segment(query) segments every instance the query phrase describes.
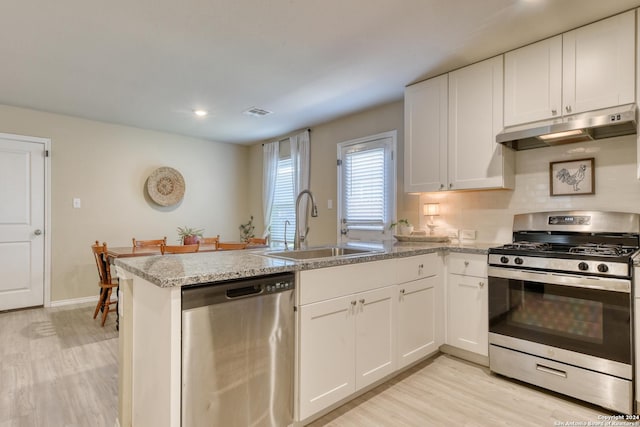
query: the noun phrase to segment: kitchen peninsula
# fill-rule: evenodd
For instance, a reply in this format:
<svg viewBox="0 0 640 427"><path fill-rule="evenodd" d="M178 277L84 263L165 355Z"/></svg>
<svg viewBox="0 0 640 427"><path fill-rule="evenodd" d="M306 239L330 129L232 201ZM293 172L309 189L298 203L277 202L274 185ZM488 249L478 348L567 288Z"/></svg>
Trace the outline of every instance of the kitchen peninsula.
<svg viewBox="0 0 640 427"><path fill-rule="evenodd" d="M120 407L120 425L181 426L182 287L290 272L295 272L297 290L295 300L297 311L296 374L295 421L304 421L343 402L356 391L364 390L390 377L403 368L435 352L444 342L444 287L445 255L452 253L478 258L474 264L485 268L487 251L491 244L458 245L442 243L398 243L374 248L372 252L362 255L294 261L270 257L265 249L119 259L115 262L121 282L120 333ZM389 310L395 317L388 329L393 331L392 343L393 363L380 363L385 366L378 374L365 380L366 384L353 385L353 390L345 390L311 405L304 399L318 391L300 382L313 383L314 378L308 378L304 365L305 342L300 342L305 336L298 317L306 315L305 304L370 292L383 290L389 294ZM411 297L414 286L416 294L427 299L415 301L428 303L434 312L419 306L421 312L432 317L429 345L423 345L419 351L395 351L396 314L396 300ZM413 324L411 336L396 341L412 344L422 333L414 333L417 326ZM333 280L331 274L342 279ZM404 321L400 314L398 322Z"/></svg>

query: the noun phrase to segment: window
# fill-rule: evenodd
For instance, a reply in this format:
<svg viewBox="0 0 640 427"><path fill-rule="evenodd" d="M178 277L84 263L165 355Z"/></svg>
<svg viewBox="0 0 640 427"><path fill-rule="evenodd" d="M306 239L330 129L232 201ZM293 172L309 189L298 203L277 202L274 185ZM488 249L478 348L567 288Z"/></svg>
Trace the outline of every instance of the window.
<svg viewBox="0 0 640 427"><path fill-rule="evenodd" d="M386 233L395 216L395 195L396 179L394 154L396 143L396 131L342 143L338 147L338 160L339 168L338 183L339 205L339 235L342 239L355 240L367 240L376 241L390 238L389 233Z"/></svg>
<svg viewBox="0 0 640 427"><path fill-rule="evenodd" d="M279 242L284 243L285 220L289 220L290 225L287 225L287 232L286 241L292 243L294 238L295 224L295 206L293 184L293 169L292 158L279 159L278 164L273 207L270 222L270 240L273 242Z"/></svg>

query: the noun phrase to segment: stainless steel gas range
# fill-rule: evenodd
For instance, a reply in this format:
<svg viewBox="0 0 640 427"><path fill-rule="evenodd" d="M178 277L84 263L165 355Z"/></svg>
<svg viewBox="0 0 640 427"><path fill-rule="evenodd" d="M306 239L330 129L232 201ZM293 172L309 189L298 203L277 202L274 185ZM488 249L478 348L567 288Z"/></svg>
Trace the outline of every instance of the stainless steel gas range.
<svg viewBox="0 0 640 427"><path fill-rule="evenodd" d="M580 399L625 414L633 413L633 316L632 305L633 259L640 247L640 214L588 211L562 211L514 215L513 243L489 250L489 349L490 369L494 372Z"/></svg>

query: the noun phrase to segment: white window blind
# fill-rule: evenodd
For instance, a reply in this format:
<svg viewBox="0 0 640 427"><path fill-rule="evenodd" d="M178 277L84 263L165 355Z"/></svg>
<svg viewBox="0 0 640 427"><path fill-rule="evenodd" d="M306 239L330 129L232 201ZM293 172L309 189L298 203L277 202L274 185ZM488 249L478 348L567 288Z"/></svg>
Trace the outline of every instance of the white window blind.
<svg viewBox="0 0 640 427"><path fill-rule="evenodd" d="M275 189L274 202L270 220L270 240L273 242L285 242L284 235L285 221L289 220L291 225L287 225L287 242L293 243L295 228L295 206L293 186L293 166L291 158L282 159L278 162L277 175Z"/></svg>
<svg viewBox="0 0 640 427"><path fill-rule="evenodd" d="M385 147L380 147L361 150L348 150L343 158L344 178L344 216L345 224L349 229L370 230L383 230L389 216L385 200L386 188Z"/></svg>

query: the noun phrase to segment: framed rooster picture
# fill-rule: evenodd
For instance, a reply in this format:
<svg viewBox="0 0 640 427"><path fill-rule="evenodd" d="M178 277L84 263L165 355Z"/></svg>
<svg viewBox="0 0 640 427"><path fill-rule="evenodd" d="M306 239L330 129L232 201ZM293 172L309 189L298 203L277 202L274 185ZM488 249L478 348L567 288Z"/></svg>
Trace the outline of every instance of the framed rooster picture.
<svg viewBox="0 0 640 427"><path fill-rule="evenodd" d="M578 160L550 162L550 196L584 195L595 194L595 181L594 158L576 159Z"/></svg>

